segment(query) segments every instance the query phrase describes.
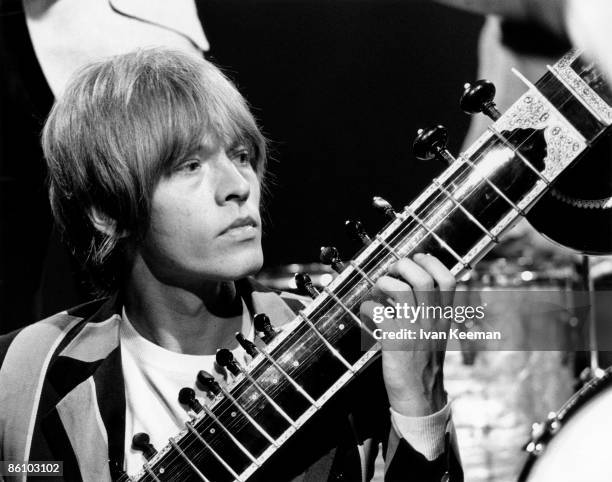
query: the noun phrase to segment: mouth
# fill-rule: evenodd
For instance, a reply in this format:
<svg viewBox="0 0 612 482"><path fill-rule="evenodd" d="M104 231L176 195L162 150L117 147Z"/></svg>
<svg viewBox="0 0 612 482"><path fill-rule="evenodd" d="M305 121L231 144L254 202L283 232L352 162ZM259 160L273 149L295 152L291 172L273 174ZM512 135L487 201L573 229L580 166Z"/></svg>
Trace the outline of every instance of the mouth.
<svg viewBox="0 0 612 482"><path fill-rule="evenodd" d="M220 233L220 235L224 235L239 236L239 237L253 235L257 232L258 224L253 217L248 216L246 217L242 217L237 219L233 222Z"/></svg>

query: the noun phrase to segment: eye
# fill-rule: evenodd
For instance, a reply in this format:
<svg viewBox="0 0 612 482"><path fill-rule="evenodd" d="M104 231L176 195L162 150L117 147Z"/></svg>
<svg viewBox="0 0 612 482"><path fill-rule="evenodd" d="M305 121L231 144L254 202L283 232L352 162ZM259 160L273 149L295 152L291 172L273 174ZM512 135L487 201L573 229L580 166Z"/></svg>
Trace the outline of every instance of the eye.
<svg viewBox="0 0 612 482"><path fill-rule="evenodd" d="M252 157L248 149L244 148L239 148L234 151L232 156L236 162L240 165L244 166L251 165Z"/></svg>
<svg viewBox="0 0 612 482"><path fill-rule="evenodd" d="M202 164L200 160L198 159L189 159L178 166L177 170L181 172L190 173L191 173L195 172L199 170Z"/></svg>

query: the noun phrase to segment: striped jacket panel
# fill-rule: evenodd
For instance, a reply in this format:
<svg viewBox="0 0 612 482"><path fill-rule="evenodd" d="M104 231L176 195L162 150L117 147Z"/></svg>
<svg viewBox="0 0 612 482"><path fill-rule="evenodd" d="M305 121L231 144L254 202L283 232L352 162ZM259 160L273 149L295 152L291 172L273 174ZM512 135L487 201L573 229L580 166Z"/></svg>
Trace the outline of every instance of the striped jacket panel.
<svg viewBox="0 0 612 482"><path fill-rule="evenodd" d="M57 314L14 333L0 337L0 460L27 461L63 461L64 480L100 482L114 479L123 465L126 404L119 343L122 301L117 295L107 299L94 301ZM462 480L461 468L455 451L448 442L447 453L430 462L396 435L390 426L388 405L382 380L381 365L379 359L368 366L361 375L336 397L269 460L251 479L260 481L280 480L300 482L328 480L368 480L373 473L372 456L365 462L358 446L376 447L382 442L386 455L386 480L438 480L449 470L455 480ZM249 279L238 282L239 290L251 313L265 312L273 323L280 326L294 319L297 312L307 306L305 299L295 295L270 291Z"/></svg>

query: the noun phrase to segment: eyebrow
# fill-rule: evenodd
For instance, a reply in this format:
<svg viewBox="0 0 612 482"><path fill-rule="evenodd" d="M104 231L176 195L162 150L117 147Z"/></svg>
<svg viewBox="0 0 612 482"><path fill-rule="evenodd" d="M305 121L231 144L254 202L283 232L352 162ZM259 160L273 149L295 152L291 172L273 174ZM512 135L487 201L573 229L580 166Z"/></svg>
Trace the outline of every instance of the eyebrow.
<svg viewBox="0 0 612 482"><path fill-rule="evenodd" d="M230 143L226 144L216 140L213 143L201 142L192 150L187 154L190 156L197 154L201 154L205 156L213 154L220 146L225 149L225 152L233 152L238 149L243 147L251 151L252 151L254 146L246 139L235 139Z"/></svg>
<svg viewBox="0 0 612 482"><path fill-rule="evenodd" d="M215 140L214 142L210 143L199 143L196 149L198 151L203 151L207 153L212 153L219 148L219 141Z"/></svg>
<svg viewBox="0 0 612 482"><path fill-rule="evenodd" d="M193 149L189 150L186 157L202 154L205 157L213 154L219 147L219 141L215 141L211 143L200 142L197 146L196 145Z"/></svg>

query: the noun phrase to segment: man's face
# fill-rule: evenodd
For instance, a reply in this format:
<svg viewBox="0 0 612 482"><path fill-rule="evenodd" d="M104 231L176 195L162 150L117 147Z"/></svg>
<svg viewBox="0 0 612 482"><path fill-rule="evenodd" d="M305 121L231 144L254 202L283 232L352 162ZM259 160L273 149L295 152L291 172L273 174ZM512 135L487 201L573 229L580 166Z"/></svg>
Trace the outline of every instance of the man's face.
<svg viewBox="0 0 612 482"><path fill-rule="evenodd" d="M250 162L250 155L242 145L226 149L221 147L203 147L176 167L170 174L161 178L153 193L150 226L139 253L153 275L166 284L188 288L196 288L206 281L226 281L235 280L258 271L264 261L261 247L260 188L259 180Z"/></svg>

